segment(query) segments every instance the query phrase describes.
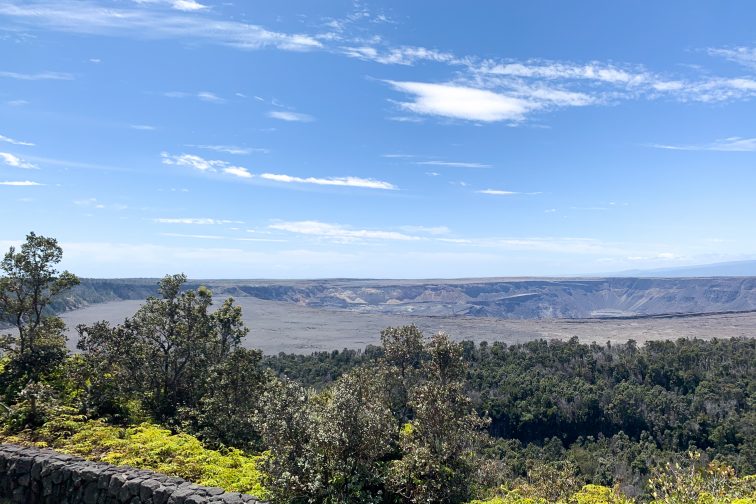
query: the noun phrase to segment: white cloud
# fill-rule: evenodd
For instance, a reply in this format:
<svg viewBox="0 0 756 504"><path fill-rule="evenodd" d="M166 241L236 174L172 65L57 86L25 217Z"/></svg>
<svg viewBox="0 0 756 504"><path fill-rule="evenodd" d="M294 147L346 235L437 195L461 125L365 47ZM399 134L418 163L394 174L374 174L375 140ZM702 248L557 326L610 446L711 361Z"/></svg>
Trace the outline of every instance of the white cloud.
<svg viewBox="0 0 756 504"><path fill-rule="evenodd" d="M290 122L311 122L315 119L313 117L307 114L299 113L288 111L268 111L268 117L285 121Z"/></svg>
<svg viewBox="0 0 756 504"><path fill-rule="evenodd" d="M95 198L85 198L87 199L75 200L73 203L77 206L89 208L100 209L126 210L129 206L122 204L105 204L101 202Z"/></svg>
<svg viewBox="0 0 756 504"><path fill-rule="evenodd" d="M234 166L227 162L222 160L210 160L196 155L188 154L172 155L164 151L161 155L163 164L179 166L187 166L203 172L220 172L241 178L252 178L253 174L249 172L246 168L239 166Z"/></svg>
<svg viewBox="0 0 756 504"><path fill-rule="evenodd" d="M149 125L138 124L134 124L136 125L130 125L130 128L137 130L146 131L153 131L157 129L153 126Z"/></svg>
<svg viewBox="0 0 756 504"><path fill-rule="evenodd" d="M172 5L174 9L184 11L194 11L203 10L208 8L207 6L199 3L194 0L173 0Z"/></svg>
<svg viewBox="0 0 756 504"><path fill-rule="evenodd" d="M2 142L9 143L13 145L24 146L33 146L36 144L29 142L15 140L12 138L2 135L0 135L0 142Z"/></svg>
<svg viewBox="0 0 756 504"><path fill-rule="evenodd" d="M227 162L219 160L208 160L196 155L187 154L173 155L163 152L161 155L163 164L181 166L187 166L202 171L209 171L213 172L228 166Z"/></svg>
<svg viewBox="0 0 756 504"><path fill-rule="evenodd" d="M492 166L488 164L469 162L460 162L438 161L420 161L415 164L422 165L440 166L447 167L472 168L487 168Z"/></svg>
<svg viewBox="0 0 756 504"><path fill-rule="evenodd" d="M482 190L476 191L481 194L493 195L506 196L519 194L519 193L511 191L494 189L484 189L486 190Z"/></svg>
<svg viewBox="0 0 756 504"><path fill-rule="evenodd" d="M37 166L22 159L10 153L4 152L0 152L0 159L7 165L13 167L25 169L38 169Z"/></svg>
<svg viewBox="0 0 756 504"><path fill-rule="evenodd" d="M654 76L641 68L628 69L597 62L582 65L550 61L532 60L524 62L511 62L499 63L489 60L473 68L476 73L511 77L544 79L549 80L592 80L612 84L619 84L636 86L655 80Z"/></svg>
<svg viewBox="0 0 756 504"><path fill-rule="evenodd" d="M164 92L164 96L171 98L196 98L202 101L219 104L227 102L226 100L220 97L214 93L208 91L204 91L193 93L178 91Z"/></svg>
<svg viewBox="0 0 756 504"><path fill-rule="evenodd" d="M190 147L194 147L202 149L231 154L238 155L245 155L250 154L254 152L265 153L271 152L267 149L261 148L255 148L241 147L230 145L187 145Z"/></svg>
<svg viewBox="0 0 756 504"><path fill-rule="evenodd" d="M252 178L253 176L246 168L242 167L234 166L223 168L223 172L232 175L242 178Z"/></svg>
<svg viewBox="0 0 756 504"><path fill-rule="evenodd" d="M410 102L400 102L399 106L406 110L425 115L434 115L452 118L487 122L506 121L520 121L533 108L531 104L524 100L486 90L452 84L438 84L415 82L386 81L397 90L414 96L414 100Z"/></svg>
<svg viewBox="0 0 756 504"><path fill-rule="evenodd" d="M433 235L442 235L450 233L450 229L446 226L402 226L401 229L406 232L411 233L421 233Z"/></svg>
<svg viewBox="0 0 756 504"><path fill-rule="evenodd" d="M725 48L711 48L707 51L710 55L724 58L728 60L750 68L756 68L756 48L752 47L747 47L739 46L741 47Z"/></svg>
<svg viewBox="0 0 756 504"><path fill-rule="evenodd" d="M388 182L372 179L367 179L356 177L331 177L333 178L297 177L283 174L263 173L260 178L273 181L287 183L296 183L320 185L331 186L341 186L388 190L397 190L396 186Z"/></svg>
<svg viewBox="0 0 756 504"><path fill-rule="evenodd" d="M5 71L0 71L0 77L11 78L11 79L32 81L41 80L73 80L74 78L72 74L57 72L42 72L33 74L29 74ZM0 4L0 13L3 13L3 6Z"/></svg>
<svg viewBox="0 0 756 504"><path fill-rule="evenodd" d="M390 48L377 48L373 46L356 46L354 47L343 47L342 50L347 56L364 60L371 61L383 64L394 64L410 66L415 64L420 61L426 61L451 64L459 63L459 60L452 54L422 47L405 46Z"/></svg>
<svg viewBox="0 0 756 504"><path fill-rule="evenodd" d="M45 185L36 182L30 181L2 181L1 183L0 181L0 186L15 186L19 187L34 186L40 186Z"/></svg>
<svg viewBox="0 0 756 504"><path fill-rule="evenodd" d="M0 14L35 27L42 26L67 32L116 36L130 36L136 38L189 39L194 42L207 41L248 50L272 47L283 50L302 51L321 48L322 44L313 37L301 34L289 34L268 30L260 26L241 22L207 18L199 16L165 12L153 9L105 7L90 1L47 1L31 3L10 1L0 4ZM186 8L196 3L189 0L173 0L172 5Z"/></svg>
<svg viewBox="0 0 756 504"><path fill-rule="evenodd" d="M756 151L756 137L751 138L733 137L729 137L724 139L720 139L708 144L690 145L676 145L654 144L652 147L663 149L674 150L704 151L746 152L752 152Z"/></svg>
<svg viewBox="0 0 756 504"><path fill-rule="evenodd" d="M29 104L30 102L26 100L21 99L17 99L15 100L11 100L6 102L7 105L13 107L21 107Z"/></svg>
<svg viewBox="0 0 756 504"><path fill-rule="evenodd" d="M166 224L174 224L197 225L215 225L239 223L243 223L243 221L228 220L208 218L156 218L152 220L157 223Z"/></svg>
<svg viewBox="0 0 756 504"><path fill-rule="evenodd" d="M343 242L350 242L355 240L364 239L404 241L412 241L419 240L422 238L393 231L353 229L339 224L333 224L316 221L296 221L294 222L282 222L271 224L268 228L287 232L333 239Z"/></svg>

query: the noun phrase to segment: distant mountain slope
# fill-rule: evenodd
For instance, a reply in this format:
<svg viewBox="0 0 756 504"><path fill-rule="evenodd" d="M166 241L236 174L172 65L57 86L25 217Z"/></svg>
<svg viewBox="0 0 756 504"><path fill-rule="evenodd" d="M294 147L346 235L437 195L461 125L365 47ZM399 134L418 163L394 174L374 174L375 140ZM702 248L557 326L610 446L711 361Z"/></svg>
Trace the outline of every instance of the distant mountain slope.
<svg viewBox="0 0 756 504"><path fill-rule="evenodd" d="M631 317L670 314L708 313L756 310L756 278L627 278L572 279L472 279L415 281L403 280L315 280L289 281L219 280L191 281L188 286L207 285L217 296L249 297L316 308L371 313L435 316L466 316L523 319ZM55 308L70 309L107 301L142 299L157 294L156 279L130 279L126 280L85 280Z"/></svg>
<svg viewBox="0 0 756 504"><path fill-rule="evenodd" d="M741 277L756 276L756 260L728 262L689 266L648 270L634 270L617 273L616 276L629 277Z"/></svg>

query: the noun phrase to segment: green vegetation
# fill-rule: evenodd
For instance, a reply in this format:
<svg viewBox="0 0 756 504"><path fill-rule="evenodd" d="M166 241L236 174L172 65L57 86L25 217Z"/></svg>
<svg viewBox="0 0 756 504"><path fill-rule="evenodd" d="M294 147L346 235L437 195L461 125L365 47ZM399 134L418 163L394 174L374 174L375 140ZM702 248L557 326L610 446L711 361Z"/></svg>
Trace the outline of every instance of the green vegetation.
<svg viewBox="0 0 756 504"><path fill-rule="evenodd" d="M382 331L381 345L364 350L262 358L261 352L240 347L247 330L232 298L214 310L212 292L205 288L187 289L184 275L166 276L158 286L160 297L152 297L131 317L116 326L103 322L78 327L80 354L67 354L62 323L46 306L78 281L73 275L53 269L63 255L55 240L30 234L19 252L12 248L0 266L0 318L16 331L3 336L0 364L0 394L3 404L1 441L39 444L91 459L152 469L228 490L249 492L278 503L587 503L756 503L756 478L740 475L756 473L756 339L688 340L607 346L538 341L520 345L457 343L442 333L427 338L413 325Z"/></svg>

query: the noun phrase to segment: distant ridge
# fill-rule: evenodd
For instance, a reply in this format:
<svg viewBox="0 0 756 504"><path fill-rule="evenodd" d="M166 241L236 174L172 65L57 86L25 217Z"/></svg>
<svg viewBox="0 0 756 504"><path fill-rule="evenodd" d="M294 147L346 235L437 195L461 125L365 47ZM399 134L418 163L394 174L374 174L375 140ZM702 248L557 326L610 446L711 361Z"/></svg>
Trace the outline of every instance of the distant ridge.
<svg viewBox="0 0 756 504"><path fill-rule="evenodd" d="M677 278L692 277L756 277L756 260L727 262L669 268L663 268L647 270L629 270L604 276L633 277L673 277Z"/></svg>

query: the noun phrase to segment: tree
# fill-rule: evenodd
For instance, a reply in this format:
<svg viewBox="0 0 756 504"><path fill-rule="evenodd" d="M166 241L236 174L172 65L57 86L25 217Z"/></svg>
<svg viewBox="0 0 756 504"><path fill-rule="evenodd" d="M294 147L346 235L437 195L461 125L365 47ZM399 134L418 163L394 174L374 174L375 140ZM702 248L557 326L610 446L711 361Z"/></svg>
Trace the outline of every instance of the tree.
<svg viewBox="0 0 756 504"><path fill-rule="evenodd" d="M122 324L114 327L101 324L79 327L80 339L78 345L87 358L107 363L126 392L136 394L154 419L160 422L171 422L176 420L179 409L196 409L206 393L212 368L222 363L236 350L247 331L241 319L241 311L230 298L216 313L211 313L212 292L203 286L195 290L181 290L187 280L184 274L165 276L159 283L160 298L150 297L142 307Z"/></svg>
<svg viewBox="0 0 756 504"><path fill-rule="evenodd" d="M78 278L67 271L59 272L55 266L61 262L63 251L55 239L37 235L31 231L19 250L11 246L0 264L3 275L0 279L0 320L11 325L15 333L2 335L0 347L9 360L2 373L5 400L13 403L25 387L30 388L25 395L30 405L30 421L36 421L37 407L35 390L40 388L35 386L56 370L64 360L67 353L65 345L65 325L60 318L49 314L48 309L50 303L63 292L79 283Z"/></svg>
<svg viewBox="0 0 756 504"><path fill-rule="evenodd" d="M449 503L462 502L470 498L473 491L476 453L484 437L482 431L488 423L474 412L472 405L463 388L464 369L461 344L451 341L444 333L439 333L425 346L430 358L423 366L425 381L410 390L409 405L414 413L412 420L404 424L400 436L401 458L391 463L388 479L388 487L412 503L441 502Z"/></svg>

